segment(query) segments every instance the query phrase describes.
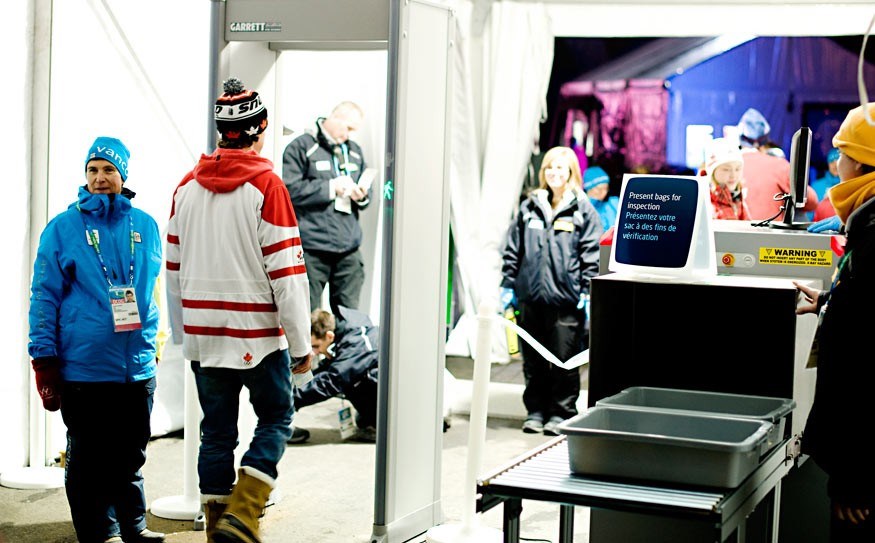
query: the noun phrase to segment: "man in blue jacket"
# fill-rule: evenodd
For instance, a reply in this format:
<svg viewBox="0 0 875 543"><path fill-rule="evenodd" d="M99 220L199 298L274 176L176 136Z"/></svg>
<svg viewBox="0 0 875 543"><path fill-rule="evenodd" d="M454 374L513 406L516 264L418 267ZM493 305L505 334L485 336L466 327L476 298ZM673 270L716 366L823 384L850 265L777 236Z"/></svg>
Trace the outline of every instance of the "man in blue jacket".
<svg viewBox="0 0 875 543"><path fill-rule="evenodd" d="M311 337L314 353L323 355L324 359L314 373L314 378L302 387L294 389L295 410L324 401L336 396L342 396L355 407L357 432L354 438L364 441L374 441L376 424L379 339L378 327L374 325L366 314L343 306L335 306L335 315L319 308L311 313ZM304 443L309 436L309 431L296 427L290 444Z"/></svg>

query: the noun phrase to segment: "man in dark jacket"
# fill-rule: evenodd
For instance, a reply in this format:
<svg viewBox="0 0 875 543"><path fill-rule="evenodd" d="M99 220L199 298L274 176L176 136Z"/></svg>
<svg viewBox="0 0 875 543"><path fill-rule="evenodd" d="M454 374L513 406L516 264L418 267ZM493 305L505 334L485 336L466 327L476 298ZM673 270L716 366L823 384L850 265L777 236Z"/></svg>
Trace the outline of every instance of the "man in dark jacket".
<svg viewBox="0 0 875 543"><path fill-rule="evenodd" d="M364 313L342 306L335 306L335 315L319 308L311 313L311 338L314 354L322 354L325 358L314 372L314 378L303 386L294 390L295 410L324 401L336 396L342 396L352 404L356 411L355 423L357 428L354 438L365 441L374 441L376 426L379 330ZM290 444L303 443L310 436L308 431L295 427Z"/></svg>
<svg viewBox="0 0 875 543"><path fill-rule="evenodd" d="M349 139L350 133L359 129L363 118L362 110L353 102L342 102L334 108L328 117L317 119L315 133L304 132L288 144L283 155L283 178L296 212L306 261L309 284L311 309L320 307L322 293L327 283L330 294L330 306L358 308L360 293L364 280L363 263L359 248L363 238L358 215L370 203L370 175L363 176L366 167L361 148Z"/></svg>

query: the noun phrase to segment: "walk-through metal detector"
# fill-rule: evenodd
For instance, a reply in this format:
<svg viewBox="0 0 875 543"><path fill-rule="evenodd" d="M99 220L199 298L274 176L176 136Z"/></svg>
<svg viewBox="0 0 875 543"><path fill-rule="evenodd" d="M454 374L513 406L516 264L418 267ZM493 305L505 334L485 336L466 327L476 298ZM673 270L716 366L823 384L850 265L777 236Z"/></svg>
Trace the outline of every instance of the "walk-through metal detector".
<svg viewBox="0 0 875 543"><path fill-rule="evenodd" d="M451 95L451 58L455 25L452 11L446 6L419 0L333 0L327 3L308 0L213 0L209 104L213 103L222 81L233 74L258 91L272 115L279 115L277 97L282 91L275 69L281 50L293 49L314 51L388 49L385 184L374 191L383 198L381 331L377 441L376 452L374 518L371 542L406 542L441 522L440 483L444 353L446 333L446 279L449 231L449 110ZM264 154L273 149L272 159L282 157L269 130ZM208 129L210 150L215 143L215 129L211 120Z"/></svg>

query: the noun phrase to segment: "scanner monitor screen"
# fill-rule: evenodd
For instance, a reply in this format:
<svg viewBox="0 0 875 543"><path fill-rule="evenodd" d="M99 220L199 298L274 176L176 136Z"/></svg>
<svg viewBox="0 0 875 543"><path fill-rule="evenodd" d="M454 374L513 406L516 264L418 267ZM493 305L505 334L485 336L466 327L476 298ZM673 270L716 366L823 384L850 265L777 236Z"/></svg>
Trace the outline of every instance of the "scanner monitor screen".
<svg viewBox="0 0 875 543"><path fill-rule="evenodd" d="M649 275L689 276L716 275L716 268L708 183L706 177L626 174L624 178L616 228L608 267L610 271Z"/></svg>
<svg viewBox="0 0 875 543"><path fill-rule="evenodd" d="M790 229L804 229L811 223L796 221L797 209L802 209L806 205L807 197L812 136L812 131L807 127L801 127L793 136L791 141L789 183L788 192L783 195L783 219L779 221L772 221L768 224L771 228Z"/></svg>
<svg viewBox="0 0 875 543"><path fill-rule="evenodd" d="M790 157L790 190L793 197L793 202L796 208L803 208L806 204L809 181L809 175L812 135L811 129L807 127L803 127L795 132L791 140Z"/></svg>

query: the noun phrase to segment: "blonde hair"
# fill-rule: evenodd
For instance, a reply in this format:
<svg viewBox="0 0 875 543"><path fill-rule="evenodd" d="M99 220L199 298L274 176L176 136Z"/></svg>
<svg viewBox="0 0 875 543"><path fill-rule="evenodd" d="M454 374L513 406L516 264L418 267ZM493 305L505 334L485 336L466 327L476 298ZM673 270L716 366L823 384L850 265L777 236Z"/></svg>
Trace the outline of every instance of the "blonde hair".
<svg viewBox="0 0 875 543"><path fill-rule="evenodd" d="M361 107L352 101L342 101L333 108L329 116L332 118L340 118L347 119L352 115L357 115L360 119L364 119L364 113Z"/></svg>
<svg viewBox="0 0 875 543"><path fill-rule="evenodd" d="M582 193L582 186L583 182L579 163L575 152L569 147L558 146L550 149L545 154L542 161L538 176L539 182L539 188L550 190L546 182L545 170L550 167L553 163L562 158L566 159L569 165L570 174L567 184L576 194Z"/></svg>

